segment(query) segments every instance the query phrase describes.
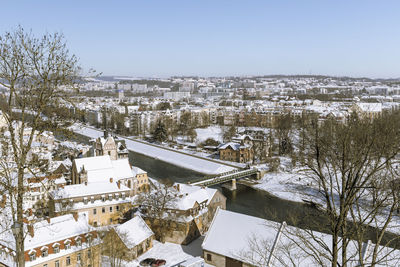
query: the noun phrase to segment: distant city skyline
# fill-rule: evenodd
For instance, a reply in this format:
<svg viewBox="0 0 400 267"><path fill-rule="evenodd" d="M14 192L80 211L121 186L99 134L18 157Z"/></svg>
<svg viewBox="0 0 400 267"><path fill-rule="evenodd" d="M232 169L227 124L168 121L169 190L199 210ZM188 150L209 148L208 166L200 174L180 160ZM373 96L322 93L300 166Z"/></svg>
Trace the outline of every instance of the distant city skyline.
<svg viewBox="0 0 400 267"><path fill-rule="evenodd" d="M382 78L400 78L400 1L376 1L368 0L342 1L320 1L316 0L302 1L210 1L64 1L25 1L7 1L2 4L2 15L0 19L0 34L14 29L19 25L38 34L57 31L64 34L71 52L78 56L84 69L92 68L106 75L138 77L202 76L235 76L258 75L319 75Z"/></svg>

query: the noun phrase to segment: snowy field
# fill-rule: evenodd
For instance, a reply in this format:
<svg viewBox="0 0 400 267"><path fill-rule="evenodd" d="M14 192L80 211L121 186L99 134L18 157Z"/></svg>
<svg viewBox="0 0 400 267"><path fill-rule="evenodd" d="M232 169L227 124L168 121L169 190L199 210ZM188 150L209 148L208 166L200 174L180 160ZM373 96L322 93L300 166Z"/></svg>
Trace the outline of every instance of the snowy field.
<svg viewBox="0 0 400 267"><path fill-rule="evenodd" d="M201 128L195 129L195 130L197 134L196 143L198 144L203 142L209 138L211 138L221 143L222 143L223 139L223 135L222 130L219 126L212 126L205 128Z"/></svg>
<svg viewBox="0 0 400 267"><path fill-rule="evenodd" d="M165 267L169 267L176 266L186 260L193 258L197 256L202 256L202 250L201 245L204 238L200 237L192 242L186 246L181 245L167 242L163 244L163 243L157 241L153 241L153 247L148 251L139 257L135 260L130 262L124 262L122 266L131 267L135 267L140 266L139 262L147 258L163 259L167 261ZM103 262L102 266L109 267L108 258L103 256Z"/></svg>
<svg viewBox="0 0 400 267"><path fill-rule="evenodd" d="M197 172L209 175L217 174L233 170L234 168L229 166L212 161L196 157L193 157L189 155L175 151L173 151L144 143L135 141L129 139L123 138L125 139L128 150L130 150L171 164ZM103 136L103 132L99 130L76 124L70 129L74 132L91 138L95 138Z"/></svg>

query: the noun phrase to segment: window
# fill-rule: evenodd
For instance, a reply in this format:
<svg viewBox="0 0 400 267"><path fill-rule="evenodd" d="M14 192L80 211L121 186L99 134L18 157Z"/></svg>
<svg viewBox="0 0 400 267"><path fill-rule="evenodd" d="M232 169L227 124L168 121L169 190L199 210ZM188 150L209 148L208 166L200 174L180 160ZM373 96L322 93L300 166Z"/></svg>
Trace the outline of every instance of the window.
<svg viewBox="0 0 400 267"><path fill-rule="evenodd" d="M44 264L43 267L48 267L48 265L46 264Z"/></svg>
<svg viewBox="0 0 400 267"><path fill-rule="evenodd" d="M42 257L47 257L48 255L48 250L46 249L42 251Z"/></svg>
<svg viewBox="0 0 400 267"><path fill-rule="evenodd" d="M112 199L112 194L111 195L110 193L108 198L110 202Z"/></svg>
<svg viewBox="0 0 400 267"><path fill-rule="evenodd" d="M125 193L123 191L122 195L122 199L125 199Z"/></svg>
<svg viewBox="0 0 400 267"><path fill-rule="evenodd" d="M88 200L85 196L84 201L85 206L87 203L88 205Z"/></svg>
<svg viewBox="0 0 400 267"><path fill-rule="evenodd" d="M102 195L102 202L106 202L104 201L106 200L104 195Z"/></svg>
<svg viewBox="0 0 400 267"><path fill-rule="evenodd" d="M90 248L87 252L87 257L90 258L91 256L91 252Z"/></svg>
<svg viewBox="0 0 400 267"><path fill-rule="evenodd" d="M93 214L96 215L97 213L97 209L93 209Z"/></svg>
<svg viewBox="0 0 400 267"><path fill-rule="evenodd" d="M111 207L113 206L109 207L109 212L111 213L113 211L113 207Z"/></svg>
<svg viewBox="0 0 400 267"><path fill-rule="evenodd" d="M71 259L69 255L66 259L66 263L67 267L69 265L71 265Z"/></svg>
<svg viewBox="0 0 400 267"><path fill-rule="evenodd" d="M212 255L207 253L207 261L212 261Z"/></svg>
<svg viewBox="0 0 400 267"><path fill-rule="evenodd" d="M77 261L80 262L81 260L81 253L78 253L77 256Z"/></svg>
<svg viewBox="0 0 400 267"><path fill-rule="evenodd" d="M30 261L32 261L36 260L36 255L37 254L34 253L30 254L29 258L30 256Z"/></svg>
<svg viewBox="0 0 400 267"><path fill-rule="evenodd" d="M76 246L81 246L82 244L82 243L81 239L77 239L79 240L76 240Z"/></svg>
<svg viewBox="0 0 400 267"><path fill-rule="evenodd" d="M96 228L97 226L97 221L94 221L93 224Z"/></svg>
<svg viewBox="0 0 400 267"><path fill-rule="evenodd" d="M70 249L71 248L71 244L69 242L65 244L65 249Z"/></svg>
<svg viewBox="0 0 400 267"><path fill-rule="evenodd" d="M119 206L117 204L116 209L117 213L119 210Z"/></svg>
<svg viewBox="0 0 400 267"><path fill-rule="evenodd" d="M105 207L102 207L102 213L105 213Z"/></svg>
<svg viewBox="0 0 400 267"><path fill-rule="evenodd" d="M53 248L54 252L55 253L59 253L60 251L60 250L59 246L56 246Z"/></svg>
<svg viewBox="0 0 400 267"><path fill-rule="evenodd" d="M56 260L55 263L55 267L60 267L59 260Z"/></svg>
<svg viewBox="0 0 400 267"><path fill-rule="evenodd" d="M110 217L109 222L112 223L112 218L111 219Z"/></svg>

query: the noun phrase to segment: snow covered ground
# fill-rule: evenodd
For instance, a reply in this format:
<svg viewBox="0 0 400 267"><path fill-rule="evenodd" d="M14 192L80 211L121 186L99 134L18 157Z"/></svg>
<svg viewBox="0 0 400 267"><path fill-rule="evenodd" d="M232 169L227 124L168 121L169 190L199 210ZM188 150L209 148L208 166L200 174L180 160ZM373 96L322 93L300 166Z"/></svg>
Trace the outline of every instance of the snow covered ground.
<svg viewBox="0 0 400 267"><path fill-rule="evenodd" d="M201 245L203 241L204 237L200 237L192 242L186 246L181 245L167 242L163 244L163 243L157 241L153 241L153 247L148 251L139 257L135 260L130 262L124 262L123 266L129 267L133 267L140 266L139 262L147 258L163 259L167 261L165 267L169 267L175 266L184 261L188 259L193 258L197 256L202 256L202 250ZM107 257L103 257L103 262L102 266L110 266Z"/></svg>
<svg viewBox="0 0 400 267"><path fill-rule="evenodd" d="M156 146L142 142L134 141L130 139L124 138L126 142L127 148L132 151L160 160L165 162L201 173L209 175L217 174L233 170L235 168L229 166L205 159L198 157L194 157L186 154L179 151L174 151L171 149L166 149ZM102 131L87 127L79 124L76 124L70 128L73 132L92 138L96 138L104 135Z"/></svg>
<svg viewBox="0 0 400 267"><path fill-rule="evenodd" d="M221 127L217 126L212 126L205 128L201 128L195 129L197 134L196 143L201 143L208 139L209 138L211 138L217 141L222 143L223 139L223 135Z"/></svg>
<svg viewBox="0 0 400 267"><path fill-rule="evenodd" d="M258 181L259 183L252 186L255 188L266 191L271 194L280 198L299 202L303 202L302 199L309 199L305 197L305 193L307 189L308 178L299 173L277 172L267 173Z"/></svg>

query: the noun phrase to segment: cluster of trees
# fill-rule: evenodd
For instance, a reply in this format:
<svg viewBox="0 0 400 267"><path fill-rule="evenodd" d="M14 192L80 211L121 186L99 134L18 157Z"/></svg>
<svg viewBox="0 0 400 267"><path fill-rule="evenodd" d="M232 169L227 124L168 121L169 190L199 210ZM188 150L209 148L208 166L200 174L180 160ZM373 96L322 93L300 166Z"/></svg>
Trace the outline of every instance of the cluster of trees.
<svg viewBox="0 0 400 267"><path fill-rule="evenodd" d="M400 111L392 111L383 113L380 117L373 119L352 114L345 123L330 118L321 122L316 118L308 117L303 119L299 142L303 159L299 164L304 168L304 173L312 182L315 188L304 193L306 198L322 203L323 224L319 221L312 225L307 225L308 229L286 228L283 234L291 244L281 244L277 250L289 257L293 261L284 263L288 266L308 258L312 260L316 266L350 266L356 261L359 266L371 266L382 265L393 266L399 262L398 254L393 254L400 246L398 233L400 229L398 223L400 207L400 174L398 170L400 151ZM255 238L250 242L258 246L251 246L259 253L269 255L272 247L272 243ZM326 238L322 235L316 234L315 229L329 234L332 238ZM369 245L365 245L368 240L373 242ZM301 251L301 258L295 253Z"/></svg>

